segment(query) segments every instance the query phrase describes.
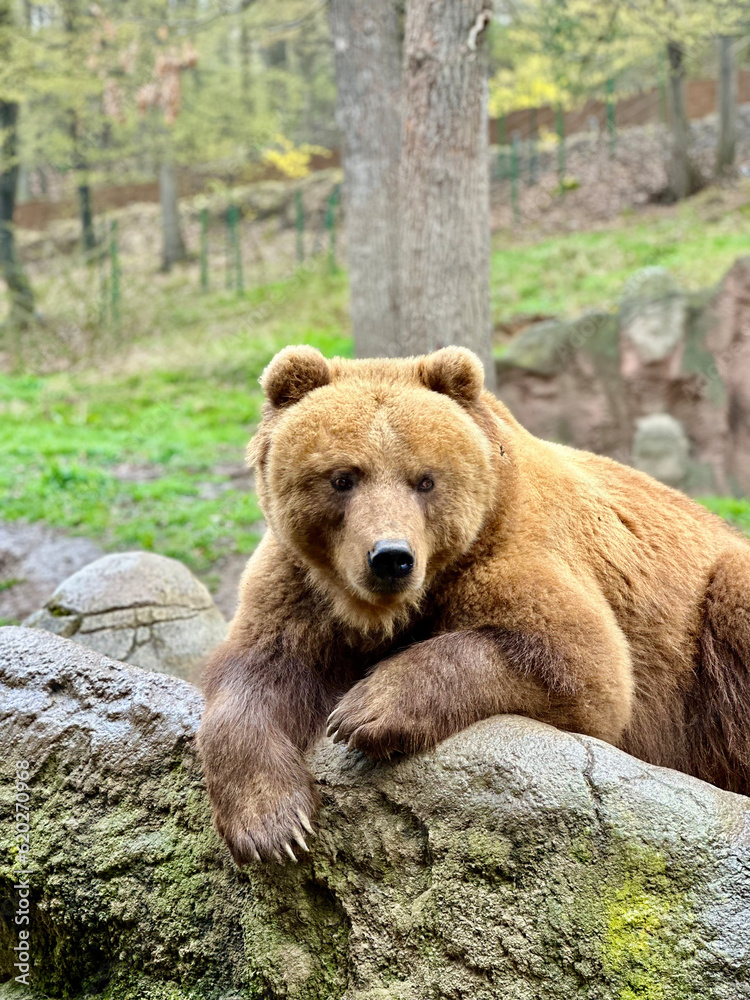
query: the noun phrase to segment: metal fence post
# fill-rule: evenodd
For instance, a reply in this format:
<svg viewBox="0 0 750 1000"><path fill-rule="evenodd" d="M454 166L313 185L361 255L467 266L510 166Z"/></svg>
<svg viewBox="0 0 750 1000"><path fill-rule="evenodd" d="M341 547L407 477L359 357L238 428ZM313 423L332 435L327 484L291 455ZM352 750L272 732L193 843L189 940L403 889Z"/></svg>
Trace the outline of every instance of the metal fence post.
<svg viewBox="0 0 750 1000"><path fill-rule="evenodd" d="M201 229L200 246L200 278L201 288L204 292L208 290L209 285L208 274L208 210L205 206L201 211L200 216Z"/></svg>

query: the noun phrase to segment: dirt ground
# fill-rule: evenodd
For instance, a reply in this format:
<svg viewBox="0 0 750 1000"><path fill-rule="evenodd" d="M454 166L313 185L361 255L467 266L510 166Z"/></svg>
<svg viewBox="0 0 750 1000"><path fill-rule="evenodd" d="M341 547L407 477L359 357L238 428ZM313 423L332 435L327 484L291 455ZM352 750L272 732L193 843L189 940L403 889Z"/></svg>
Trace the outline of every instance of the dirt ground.
<svg viewBox="0 0 750 1000"><path fill-rule="evenodd" d="M31 614L43 607L59 584L77 571L105 554L96 543L84 537L74 537L48 527L41 523L0 522L0 624L20 623ZM247 561L247 555L231 555L215 563L205 575L205 580L220 611L229 620L233 616L237 602L239 582Z"/></svg>

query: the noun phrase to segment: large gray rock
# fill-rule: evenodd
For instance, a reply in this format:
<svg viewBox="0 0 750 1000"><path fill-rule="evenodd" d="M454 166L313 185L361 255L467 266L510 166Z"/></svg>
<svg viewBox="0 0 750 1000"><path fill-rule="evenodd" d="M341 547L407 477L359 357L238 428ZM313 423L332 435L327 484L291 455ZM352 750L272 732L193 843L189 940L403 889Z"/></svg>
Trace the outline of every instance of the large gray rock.
<svg viewBox="0 0 750 1000"><path fill-rule="evenodd" d="M24 621L27 627L42 629L69 638L102 654L147 669L195 680L205 658L225 637L227 625L205 586L181 563L173 559L147 552L112 553L88 565L64 581L54 592L44 608Z"/></svg>
<svg viewBox="0 0 750 1000"><path fill-rule="evenodd" d="M404 1000L445 997L478 1000L624 1000L740 1000L750 997L750 801L677 773L648 766L596 740L568 734L519 717L492 718L444 742L435 752L378 765L347 755L343 747L325 740L313 759L323 798L310 858L297 865L236 870L210 825L209 807L192 745L202 706L199 692L181 680L142 672L42 632L11 628L0 631L0 753L5 781L0 788L0 894L4 919L0 972L11 975L20 863L12 816L16 760L30 762L30 893L34 996L167 1000L209 998Z"/></svg>
<svg viewBox="0 0 750 1000"><path fill-rule="evenodd" d="M675 371L679 372L681 360L677 352L685 336L688 307L687 297L680 289L674 277L663 267L653 266L641 269L631 276L626 285L622 296L620 308L620 334L622 343L624 375L629 376L631 367L634 374L638 373L642 364L653 364L674 356ZM629 351L632 347L634 354L631 360Z"/></svg>
<svg viewBox="0 0 750 1000"><path fill-rule="evenodd" d="M70 537L39 523L0 523L0 620L21 620L42 606L61 582L75 572L102 555L102 550L89 539Z"/></svg>
<svg viewBox="0 0 750 1000"><path fill-rule="evenodd" d="M572 321L544 321L530 325L508 344L496 363L498 395L516 417L535 435L616 457L624 455L623 430L627 416L620 382L617 316L603 311L591 311Z"/></svg>
<svg viewBox="0 0 750 1000"><path fill-rule="evenodd" d="M713 290L685 293L665 268L649 267L635 273L625 287L618 312L593 311L571 321L547 321L529 326L502 349L496 362L498 395L527 429L537 436L608 456L629 465L639 421L653 414L667 414L682 425L689 448L687 466L679 481L680 488L696 496L737 492L750 477L750 394L747 308L750 267L736 266L727 277L717 301Z"/></svg>
<svg viewBox="0 0 750 1000"><path fill-rule="evenodd" d="M750 495L750 256L738 259L723 280L712 304L712 321L707 341L715 361L700 370L700 394L714 394L718 388L726 386L727 404L729 415L726 453L728 458L730 486L737 495Z"/></svg>

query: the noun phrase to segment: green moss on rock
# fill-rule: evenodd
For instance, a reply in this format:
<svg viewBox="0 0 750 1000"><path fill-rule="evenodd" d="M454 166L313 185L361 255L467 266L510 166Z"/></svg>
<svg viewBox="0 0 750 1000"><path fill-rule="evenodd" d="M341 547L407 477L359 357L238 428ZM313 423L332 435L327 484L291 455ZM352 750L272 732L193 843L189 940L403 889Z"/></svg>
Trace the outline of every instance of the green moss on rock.
<svg viewBox="0 0 750 1000"><path fill-rule="evenodd" d="M418 1000L448 996L497 1000L741 1000L750 978L750 849L741 831L750 828L750 801L634 760L611 747L518 718L489 719L444 742L434 752L373 767L350 757L340 745L324 744L313 761L324 799L310 858L297 865L236 869L211 826L210 809L192 743L202 707L198 693L179 680L117 666L54 636L19 630L0 661L1 697L13 708L0 732L0 759L12 761L20 754L32 762L32 908L33 1000L228 1000ZM15 784L6 768L0 787L1 972L12 975L14 885L20 870L11 821ZM0 1000L16 1000L19 991L5 984Z"/></svg>

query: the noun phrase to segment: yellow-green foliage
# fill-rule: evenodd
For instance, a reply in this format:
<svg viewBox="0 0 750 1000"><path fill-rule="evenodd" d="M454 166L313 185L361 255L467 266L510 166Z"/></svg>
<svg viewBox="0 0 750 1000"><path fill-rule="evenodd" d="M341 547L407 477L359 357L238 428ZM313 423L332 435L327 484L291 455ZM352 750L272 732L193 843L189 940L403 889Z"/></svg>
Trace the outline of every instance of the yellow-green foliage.
<svg viewBox="0 0 750 1000"><path fill-rule="evenodd" d="M500 67L489 81L489 112L492 117L498 117L512 110L558 104L568 96L559 82L557 72L550 58L540 53L532 53L528 57L511 67Z"/></svg>
<svg viewBox="0 0 750 1000"><path fill-rule="evenodd" d="M275 166L283 175L291 179L302 179L310 173L310 165L313 155L331 157L331 152L323 147L307 144L295 146L293 142L284 136L279 134L274 137L275 148L269 148L263 151L263 159L267 164Z"/></svg>
<svg viewBox="0 0 750 1000"><path fill-rule="evenodd" d="M712 46L717 25L725 34L737 29L740 7L733 8L719 0L687 0L677 6L664 0L637 0L625 5L606 0L530 0L514 10L513 17L492 33L493 54L500 67L490 80L490 112L498 116L513 110L550 104L570 107L588 97L604 97L606 81L616 79L618 95L640 91L647 79L652 86L664 80L664 54L667 39L680 43L690 56Z"/></svg>

